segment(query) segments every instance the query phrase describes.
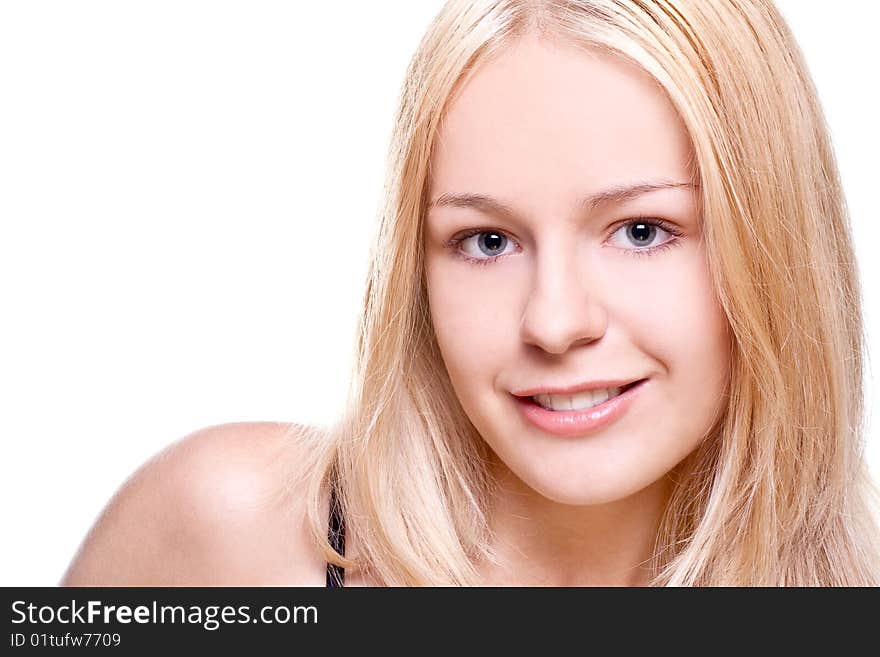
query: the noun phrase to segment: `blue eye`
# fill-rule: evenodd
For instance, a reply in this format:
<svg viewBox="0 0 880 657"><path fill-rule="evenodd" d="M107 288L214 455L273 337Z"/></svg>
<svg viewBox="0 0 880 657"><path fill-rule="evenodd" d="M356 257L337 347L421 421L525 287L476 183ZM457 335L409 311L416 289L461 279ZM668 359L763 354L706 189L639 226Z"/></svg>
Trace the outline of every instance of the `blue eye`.
<svg viewBox="0 0 880 657"><path fill-rule="evenodd" d="M645 217L636 217L628 220L614 230L611 237L625 232L625 239L629 246L614 245L620 250L634 256L650 256L680 243L679 237L683 234L676 227L660 219ZM505 232L495 229L475 228L455 237L443 245L452 249L457 256L472 264L487 265L512 252L507 250L508 245L517 244ZM648 246L656 239L658 232L668 234L672 238L652 246Z"/></svg>
<svg viewBox="0 0 880 657"><path fill-rule="evenodd" d="M632 223L624 226L627 238L630 238L637 246L642 247L647 246L651 242L658 232L658 226L644 222L638 223Z"/></svg>
<svg viewBox="0 0 880 657"><path fill-rule="evenodd" d="M461 247L457 252L462 257L476 264L486 264L494 261L505 254L505 247L513 242L505 233L497 230L483 230L475 229L462 236L450 241L447 246Z"/></svg>
<svg viewBox="0 0 880 657"><path fill-rule="evenodd" d="M666 222L651 218L640 217L629 220L615 230L611 237L624 231L627 242L639 248L632 249L625 246L620 248L631 254L638 256L650 255L679 243L677 238L681 236L681 232ZM673 237L653 246L649 246L655 239L659 231Z"/></svg>

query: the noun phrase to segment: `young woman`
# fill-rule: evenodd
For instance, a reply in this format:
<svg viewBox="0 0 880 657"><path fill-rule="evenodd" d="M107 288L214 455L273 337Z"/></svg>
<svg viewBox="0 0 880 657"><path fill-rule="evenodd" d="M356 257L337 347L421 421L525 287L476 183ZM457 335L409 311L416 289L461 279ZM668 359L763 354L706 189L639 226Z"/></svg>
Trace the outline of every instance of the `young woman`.
<svg viewBox="0 0 880 657"><path fill-rule="evenodd" d="M65 584L593 585L880 585L876 499L863 455L863 331L857 270L835 161L814 88L792 36L770 0L530 0L451 0L435 18L414 57L405 80L389 158L387 198L373 250L347 412L329 429L271 423L206 428L169 448L137 472L108 506L65 576Z"/></svg>

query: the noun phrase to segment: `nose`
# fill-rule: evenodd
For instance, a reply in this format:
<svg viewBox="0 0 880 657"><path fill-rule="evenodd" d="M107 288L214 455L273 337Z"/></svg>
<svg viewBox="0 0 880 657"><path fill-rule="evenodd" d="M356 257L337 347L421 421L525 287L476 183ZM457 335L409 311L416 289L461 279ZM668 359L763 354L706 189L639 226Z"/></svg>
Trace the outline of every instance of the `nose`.
<svg viewBox="0 0 880 657"><path fill-rule="evenodd" d="M572 252L556 250L539 259L536 264L536 273L524 310L520 327L521 339L526 343L536 346L549 353L562 354L577 344L593 342L604 334L607 327L607 313L601 302L602 291L597 277L588 274L587 269Z"/></svg>

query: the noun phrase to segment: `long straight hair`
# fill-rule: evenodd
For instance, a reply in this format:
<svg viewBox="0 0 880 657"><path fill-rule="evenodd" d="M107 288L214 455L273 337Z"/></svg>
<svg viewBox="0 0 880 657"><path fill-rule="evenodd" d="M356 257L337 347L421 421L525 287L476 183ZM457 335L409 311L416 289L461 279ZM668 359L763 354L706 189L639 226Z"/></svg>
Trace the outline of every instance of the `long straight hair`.
<svg viewBox="0 0 880 657"><path fill-rule="evenodd" d="M486 467L488 448L461 408L444 367L430 319L421 245L431 153L441 117L455 95L479 67L525 34L625 57L645 70L665 91L682 118L692 142L703 211L703 235L711 278L732 332L728 401L705 441L670 473L675 483L655 541L652 585L880 585L878 497L864 458L863 370L866 351L858 275L846 206L826 124L803 58L784 20L769 0L450 0L433 20L410 64L401 92L388 158L384 200L371 253L348 398L343 414L332 426L293 434L307 456L309 525L316 541L332 563L365 570L373 581L390 585L466 585L479 583L475 563L492 555L487 508L495 487ZM348 530L358 545L355 557L338 555L327 542L323 505L331 472L337 481Z"/></svg>

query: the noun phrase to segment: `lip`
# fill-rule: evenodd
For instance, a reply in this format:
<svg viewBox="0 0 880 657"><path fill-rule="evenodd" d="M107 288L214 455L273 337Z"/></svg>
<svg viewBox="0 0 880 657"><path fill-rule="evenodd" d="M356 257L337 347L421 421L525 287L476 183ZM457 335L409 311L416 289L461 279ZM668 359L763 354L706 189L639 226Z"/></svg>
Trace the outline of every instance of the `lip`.
<svg viewBox="0 0 880 657"><path fill-rule="evenodd" d="M561 436L574 437L596 432L608 426L617 420L629 409L633 402L645 388L650 379L643 379L621 394L593 408L573 411L553 411L545 409L527 397L513 397L523 418L543 431Z"/></svg>
<svg viewBox="0 0 880 657"><path fill-rule="evenodd" d="M641 380L637 379L629 379L625 380L608 380L596 381L571 385L562 387L542 386L512 393L517 397L530 397L542 394L575 395L579 393L601 389L605 389L621 387L628 385Z"/></svg>

